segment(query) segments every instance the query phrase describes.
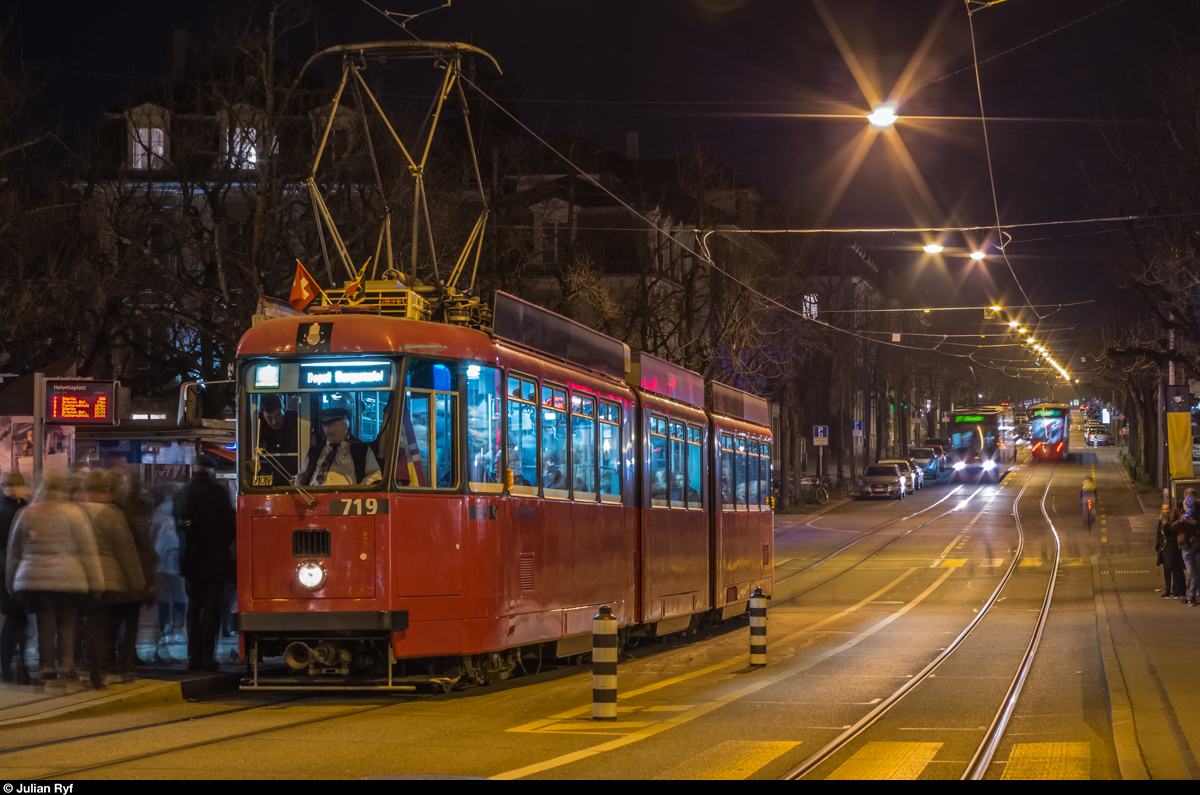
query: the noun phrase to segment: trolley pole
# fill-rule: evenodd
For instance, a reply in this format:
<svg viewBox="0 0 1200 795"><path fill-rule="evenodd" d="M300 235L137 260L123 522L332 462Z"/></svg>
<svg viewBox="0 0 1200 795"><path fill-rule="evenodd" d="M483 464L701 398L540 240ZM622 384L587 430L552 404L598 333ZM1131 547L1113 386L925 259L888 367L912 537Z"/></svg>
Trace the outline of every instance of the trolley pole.
<svg viewBox="0 0 1200 795"><path fill-rule="evenodd" d="M592 657L593 679L593 721L616 721L617 715L618 622L613 616L609 606L602 606L593 621L593 653Z"/></svg>
<svg viewBox="0 0 1200 795"><path fill-rule="evenodd" d="M767 628L766 610L768 597L764 596L760 587L756 587L749 600L748 611L750 623L750 667L764 667L767 663L766 654L767 650L766 639Z"/></svg>

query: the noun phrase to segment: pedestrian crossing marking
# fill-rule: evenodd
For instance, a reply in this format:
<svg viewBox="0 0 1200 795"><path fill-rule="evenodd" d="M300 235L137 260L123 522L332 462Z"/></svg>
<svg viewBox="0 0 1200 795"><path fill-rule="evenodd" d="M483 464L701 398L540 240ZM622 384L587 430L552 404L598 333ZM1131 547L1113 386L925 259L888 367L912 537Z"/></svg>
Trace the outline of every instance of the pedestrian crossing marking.
<svg viewBox="0 0 1200 795"><path fill-rule="evenodd" d="M1088 780L1090 776L1090 744L1086 742L1068 742L1048 743L1018 743L1014 745L1008 762L1002 775L1003 780Z"/></svg>
<svg viewBox="0 0 1200 795"><path fill-rule="evenodd" d="M980 565L981 568L993 568L1002 566L1004 562L1005 558L995 558L991 559L985 559Z"/></svg>
<svg viewBox="0 0 1200 795"><path fill-rule="evenodd" d="M773 741L727 740L704 752L696 755L655 777L659 780L744 780L775 759L799 745L800 741Z"/></svg>
<svg viewBox="0 0 1200 795"><path fill-rule="evenodd" d="M827 780L916 780L943 745L943 743L902 742L870 742L839 767L829 776Z"/></svg>
<svg viewBox="0 0 1200 795"><path fill-rule="evenodd" d="M941 567L950 568L961 567L966 563L966 559L945 559L937 562L931 567Z"/></svg>
<svg viewBox="0 0 1200 795"><path fill-rule="evenodd" d="M1107 541L1107 537L1105 536L1101 536L1101 539L1100 539L1102 543L1106 543Z"/></svg>
<svg viewBox="0 0 1200 795"><path fill-rule="evenodd" d="M1060 566L1083 566L1083 558L1065 558L1061 559Z"/></svg>
<svg viewBox="0 0 1200 795"><path fill-rule="evenodd" d="M1022 567L1039 567L1043 565L1043 558L1037 558L1025 557L1027 558L1022 558L1019 565Z"/></svg>

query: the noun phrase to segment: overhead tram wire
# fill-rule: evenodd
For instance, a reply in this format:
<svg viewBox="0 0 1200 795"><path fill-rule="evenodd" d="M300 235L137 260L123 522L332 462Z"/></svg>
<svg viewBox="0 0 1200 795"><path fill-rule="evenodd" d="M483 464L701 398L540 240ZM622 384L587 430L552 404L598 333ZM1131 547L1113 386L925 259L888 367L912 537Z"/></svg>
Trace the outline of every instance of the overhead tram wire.
<svg viewBox="0 0 1200 795"><path fill-rule="evenodd" d="M513 114L497 100L463 74L459 79L469 85L503 114L575 171L583 179L607 195L652 229L662 234L685 251L700 259L722 275L768 303L818 326L868 342L890 347L927 352L934 352L954 358L970 359L970 355L941 350L940 346L947 343L940 342L932 347L908 345L892 341L871 339L858 332L841 328L817 319L786 305L745 282L716 263L708 252L702 237L701 244L705 251L699 251L680 240L670 231L660 226L592 177L581 167L557 149ZM421 38L367 0L361 0L369 7L378 12L416 41L422 41ZM695 230L703 231L705 238L719 230ZM989 229L993 227L979 227Z"/></svg>
<svg viewBox="0 0 1200 795"><path fill-rule="evenodd" d="M995 228L998 236L996 244L1014 281L1032 312L1040 320L1041 316L1033 306L1023 286L1017 276L1005 251L1007 244L1004 240L1005 234L1001 221L987 129L986 113L984 107L973 24L974 12L988 7L994 3L988 3L976 9L972 9L970 0L964 0L968 15L975 79L980 108L980 118L985 146L985 155L988 167L989 180L996 220Z"/></svg>

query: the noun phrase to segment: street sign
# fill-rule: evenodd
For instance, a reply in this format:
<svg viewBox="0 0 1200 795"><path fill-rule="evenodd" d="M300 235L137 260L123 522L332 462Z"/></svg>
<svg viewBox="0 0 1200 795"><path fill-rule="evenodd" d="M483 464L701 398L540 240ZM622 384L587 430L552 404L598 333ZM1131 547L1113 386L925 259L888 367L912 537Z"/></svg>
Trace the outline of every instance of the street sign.
<svg viewBox="0 0 1200 795"><path fill-rule="evenodd" d="M864 434L863 421L859 420L854 420L852 423L852 437L863 437Z"/></svg>
<svg viewBox="0 0 1200 795"><path fill-rule="evenodd" d="M946 423L950 422L951 417L950 412L941 412L940 419L941 423Z"/></svg>
<svg viewBox="0 0 1200 795"><path fill-rule="evenodd" d="M74 379L45 379L45 409L44 420L47 425L117 425L117 415L115 403L117 382Z"/></svg>
<svg viewBox="0 0 1200 795"><path fill-rule="evenodd" d="M815 446L828 446L829 440L829 426L825 425L815 425L813 428L813 442Z"/></svg>

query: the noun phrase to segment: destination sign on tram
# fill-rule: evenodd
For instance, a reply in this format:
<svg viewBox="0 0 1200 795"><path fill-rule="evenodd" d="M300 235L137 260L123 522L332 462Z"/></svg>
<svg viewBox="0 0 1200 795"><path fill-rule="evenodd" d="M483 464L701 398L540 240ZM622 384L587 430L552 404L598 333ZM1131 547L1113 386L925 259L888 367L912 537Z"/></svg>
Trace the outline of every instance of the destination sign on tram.
<svg viewBox="0 0 1200 795"><path fill-rule="evenodd" d="M46 379L45 423L55 425L116 425L115 397L117 381L89 381L58 379Z"/></svg>

